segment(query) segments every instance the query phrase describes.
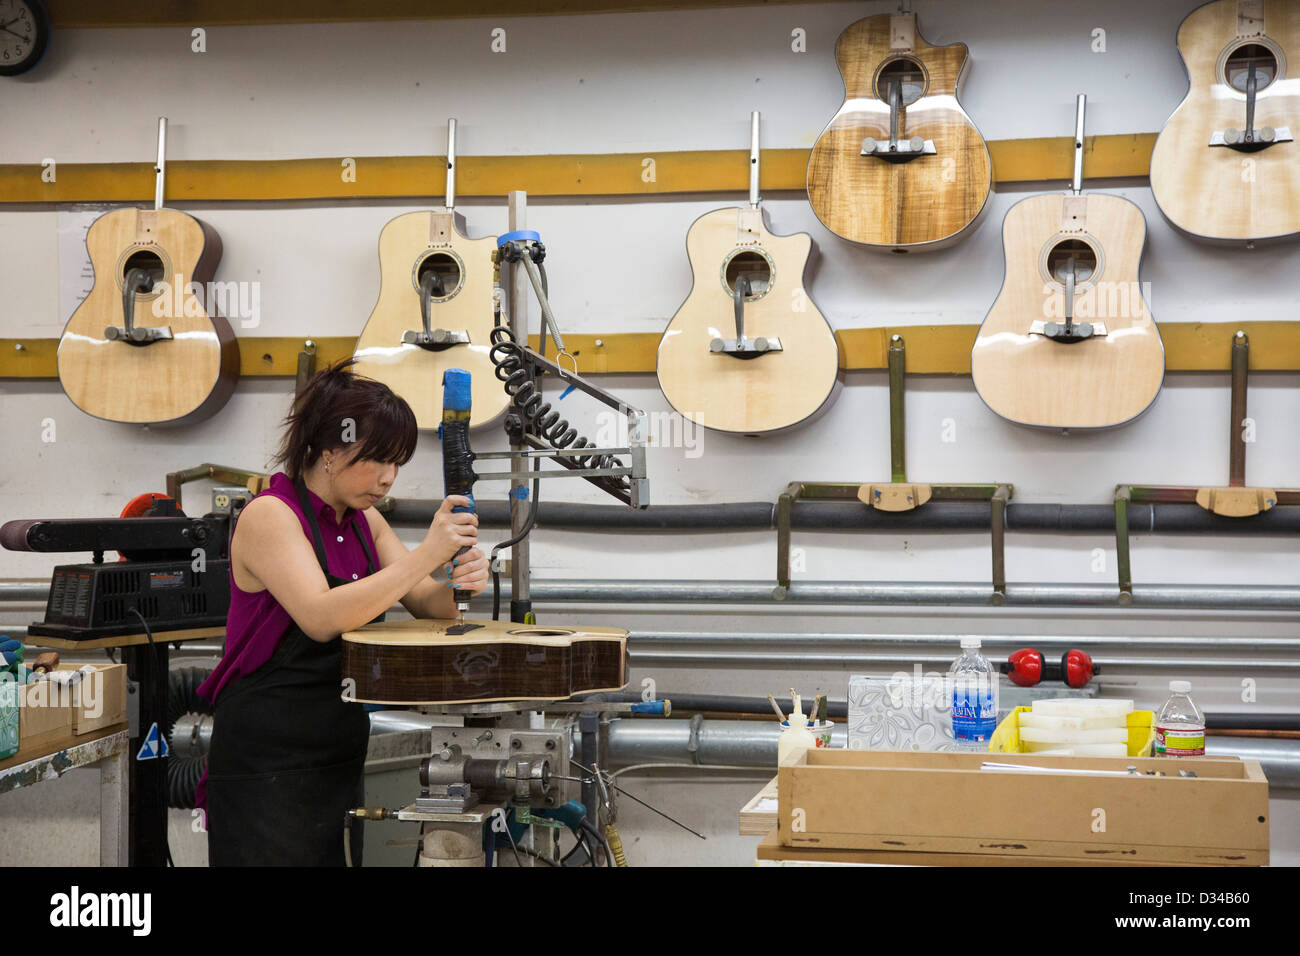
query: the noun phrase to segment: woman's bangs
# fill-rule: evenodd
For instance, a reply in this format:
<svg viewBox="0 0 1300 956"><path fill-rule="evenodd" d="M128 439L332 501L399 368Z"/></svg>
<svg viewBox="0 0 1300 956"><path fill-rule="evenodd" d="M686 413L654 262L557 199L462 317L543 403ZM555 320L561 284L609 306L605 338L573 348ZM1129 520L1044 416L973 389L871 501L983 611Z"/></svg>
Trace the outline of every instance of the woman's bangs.
<svg viewBox="0 0 1300 956"><path fill-rule="evenodd" d="M412 459L418 438L418 429L413 413L405 402L384 403L367 424L356 459L404 465Z"/></svg>

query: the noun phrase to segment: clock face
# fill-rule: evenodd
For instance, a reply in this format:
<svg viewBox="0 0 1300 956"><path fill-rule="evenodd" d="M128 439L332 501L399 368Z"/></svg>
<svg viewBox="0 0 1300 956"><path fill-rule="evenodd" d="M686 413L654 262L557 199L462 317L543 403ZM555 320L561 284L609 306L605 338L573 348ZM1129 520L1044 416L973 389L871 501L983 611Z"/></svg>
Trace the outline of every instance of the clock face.
<svg viewBox="0 0 1300 956"><path fill-rule="evenodd" d="M12 75L23 72L33 66L44 52L48 36L48 22L44 9L37 0L0 0L0 75Z"/></svg>

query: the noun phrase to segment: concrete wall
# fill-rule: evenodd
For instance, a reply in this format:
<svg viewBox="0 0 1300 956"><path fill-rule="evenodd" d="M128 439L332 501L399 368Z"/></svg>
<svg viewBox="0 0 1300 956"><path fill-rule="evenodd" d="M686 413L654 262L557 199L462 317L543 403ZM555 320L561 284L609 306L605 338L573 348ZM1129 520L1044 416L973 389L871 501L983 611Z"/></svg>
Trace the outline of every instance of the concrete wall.
<svg viewBox="0 0 1300 956"><path fill-rule="evenodd" d="M839 31L858 17L893 10L894 3L832 3L705 12L209 29L206 54L191 53L188 29L88 30L59 33L42 67L6 88L0 119L12 134L0 140L0 163L145 161L153 157L156 115L169 116L171 160L439 154L447 116L458 117L460 155L670 151L746 147L750 110L762 111L765 148L810 147L843 98L832 50ZM1076 92L1089 94L1088 133L1152 132L1160 128L1186 88L1173 36L1190 0L1071 4L916 2L922 29L930 43L966 42L973 58L962 101L987 140L1070 134ZM907 403L909 476L921 481L1013 481L1017 501L1107 503L1116 483L1224 484L1227 474L1228 387L1225 375L1170 375L1155 406L1133 425L1100 434L1062 436L1017 429L986 410L966 377L910 380ZM193 428L149 429L100 423L74 409L55 382L0 382L0 518L114 515L135 493L162 489L164 473L206 461L260 469L273 452L293 384L283 379L245 380L221 414ZM284 203L184 205L218 230L226 248L217 279L261 283L261 323L243 336L356 335L378 296L377 237L385 221L427 203ZM683 237L696 216L745 197L715 195L636 202L535 200L527 220L545 239L553 304L565 332L661 331L692 286ZM543 620L619 625L642 631L917 632L955 634L1011 635L992 645L999 654L1044 635L1294 636L1295 616L1283 613L781 607L667 608L602 606L539 609ZM809 289L833 327L980 322L1002 283L1001 220L1012 203L1060 182L997 190L981 227L956 248L932 256L878 256L827 233L799 192L767 197L775 232L809 231L822 255ZM789 480L885 480L888 476L887 380L881 373L851 373L837 402L816 424L786 436L755 440L702 432L690 446L650 449L651 500L660 504L773 500ZM1293 318L1297 245L1250 251L1199 246L1170 230L1143 180L1094 184L1140 205L1149 229L1142 275L1158 322ZM541 531L532 538L535 578L764 579L773 577L773 533L624 537ZM755 840L735 837L735 812L766 778L760 773L654 771L620 778L711 838L703 843L625 801L622 826L632 862L747 863ZM987 581L987 535L797 535L808 581ZM59 225L72 226L76 209L0 209L0 336L58 336L71 302L59 293L59 273L80 267L60 252ZM1294 584L1295 542L1279 538L1158 538L1136 535L1133 568L1137 582ZM1113 666L1102 688L1158 708L1170 676L1189 677L1204 708L1300 711L1294 670L1262 663L1241 670ZM799 666L784 668L634 667L634 682L651 676L661 693L845 692L849 669ZM1300 482L1294 427L1300 400L1289 375L1254 375L1248 413L1257 422L1247 480L1287 488ZM1113 582L1114 542L1107 536L1010 536L1006 569L1011 582ZM0 798L0 827L41 835L46 806L62 806L58 826L93 850L93 786L64 781L41 787L65 795ZM404 498L441 495L438 444L427 435L394 490ZM602 377L601 383L652 412L670 411L652 375ZM1295 861L1300 851L1295 803L1275 800L1274 859ZM62 557L0 552L0 579L45 579ZM506 230L505 198L460 204L474 237ZM550 482L546 499L608 503L585 483ZM178 862L203 862L184 819L172 836ZM595 433L597 406L567 399L569 417ZM40 608L4 605L0 625L26 624ZM490 29L507 28L507 53L489 53ZM1257 682L1257 702L1242 703L1241 679ZM795 28L807 31L807 53L790 52ZM1094 28L1106 30L1106 53L1092 52ZM45 418L57 422L57 441L41 441ZM475 489L483 499L506 494L501 484ZM476 448L504 445L496 434L476 437ZM1270 652L1269 660L1295 668L1297 656Z"/></svg>

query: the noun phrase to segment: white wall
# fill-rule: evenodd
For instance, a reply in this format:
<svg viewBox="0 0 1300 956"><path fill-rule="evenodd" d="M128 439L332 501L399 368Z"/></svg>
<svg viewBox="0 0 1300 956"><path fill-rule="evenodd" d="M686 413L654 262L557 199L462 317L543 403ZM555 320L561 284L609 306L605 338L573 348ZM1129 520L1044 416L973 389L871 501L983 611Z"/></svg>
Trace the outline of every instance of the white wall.
<svg viewBox="0 0 1300 956"><path fill-rule="evenodd" d="M893 2L573 17L208 29L206 54L191 53L188 29L88 30L59 33L40 68L7 86L0 110L2 163L150 161L157 115L168 115L171 160L440 154L446 116L458 117L460 155L644 152L746 147L749 111L762 111L766 148L810 147L843 98L832 50L839 31L858 17L894 9ZM1070 135L1076 92L1089 93L1089 134L1158 131L1187 85L1173 39L1189 0L1077 4L916 2L922 30L930 43L966 42L973 58L962 100L986 139ZM1224 484L1227 473L1227 375L1171 375L1151 412L1122 430L1065 437L1022 430L991 415L965 377L913 379L908 384L908 475L920 481L1012 481L1018 501L1107 503L1116 483ZM0 382L0 518L114 515L133 494L162 489L164 473L206 461L260 469L273 451L292 385L288 379L250 379L219 415L195 427L152 430L100 423L74 409L55 382ZM218 280L261 282L262 323L244 336L357 335L378 295L376 239L385 221L422 203L345 202L177 205L213 224L225 242ZM692 286L683 237L696 216L745 197L720 195L647 201L533 201L528 222L546 241L552 300L565 332L660 331ZM1013 202L1053 184L998 190L979 229L955 249L928 256L880 256L849 245L820 226L801 193L772 194L767 203L776 232L811 232L822 254L810 291L834 327L980 322L1001 284L1000 222ZM705 432L697 449L653 448L650 455L651 498L656 504L773 500L789 480L883 480L888 477L887 379L879 373L851 373L836 405L814 425L785 437L746 440ZM1021 634L1119 634L1294 635L1295 616L1281 613L799 608L662 609L542 608L543 618L661 630L751 630ZM1167 227L1144 180L1092 184L1138 203L1150 230L1142 275L1158 322L1292 319L1298 302L1296 244L1249 252L1198 246ZM772 578L774 533L636 538L539 531L532 547L536 578ZM803 579L987 581L989 559L986 535L807 535L795 536L808 561ZM0 336L58 336L64 323L59 294L58 209L0 208ZM1294 584L1295 543L1284 538L1135 538L1133 569L1137 582ZM744 785L682 787L644 782L677 816L707 824L711 840L700 848L629 811L623 837L641 860L743 861L753 842L731 836ZM1259 438L1249 449L1248 481L1282 488L1300 482L1294 431L1300 400L1289 375L1253 375L1249 402ZM1010 536L1006 560L1009 581L1113 582L1115 549L1109 537ZM764 694L797 684L844 696L847 672L634 668L634 678L654 676L661 691ZM1186 671L1209 710L1240 709L1240 678L1258 680L1260 710L1300 710L1294 671ZM441 495L437 445L428 435L394 491L404 497ZM1170 671L1116 666L1102 685L1158 707ZM601 383L652 412L669 410L651 375L603 377ZM66 557L0 552L0 579L43 578ZM460 203L473 236L506 230L504 198ZM551 482L544 498L607 503L583 483ZM1273 824L1275 853L1300 849L1294 826ZM595 407L573 396L569 416L595 432ZM0 625L26 624L40 609L0 607ZM508 53L488 53L490 28L506 27ZM790 52L792 29L807 30L808 52ZM1107 53L1090 51L1095 27L1106 29ZM57 421L57 442L41 442L44 418ZM943 420L956 422L956 442L939 440ZM1105 571L1094 571L1094 548L1106 552Z"/></svg>

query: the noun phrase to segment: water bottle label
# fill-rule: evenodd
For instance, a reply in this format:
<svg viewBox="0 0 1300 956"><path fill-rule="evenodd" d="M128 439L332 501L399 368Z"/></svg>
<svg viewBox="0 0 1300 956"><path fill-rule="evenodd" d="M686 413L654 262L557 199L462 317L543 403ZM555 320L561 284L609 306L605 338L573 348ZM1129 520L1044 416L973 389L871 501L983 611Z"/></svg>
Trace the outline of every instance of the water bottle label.
<svg viewBox="0 0 1300 956"><path fill-rule="evenodd" d="M1156 726L1154 751L1157 755L1180 756L1197 756L1204 755L1204 730L1188 730L1167 728Z"/></svg>
<svg viewBox="0 0 1300 956"><path fill-rule="evenodd" d="M983 742L991 738L996 728L997 707L993 690L986 682L974 682L967 684L959 681L954 685L952 716L954 737L959 741Z"/></svg>

